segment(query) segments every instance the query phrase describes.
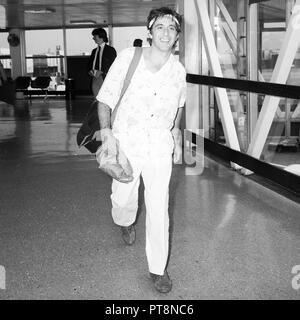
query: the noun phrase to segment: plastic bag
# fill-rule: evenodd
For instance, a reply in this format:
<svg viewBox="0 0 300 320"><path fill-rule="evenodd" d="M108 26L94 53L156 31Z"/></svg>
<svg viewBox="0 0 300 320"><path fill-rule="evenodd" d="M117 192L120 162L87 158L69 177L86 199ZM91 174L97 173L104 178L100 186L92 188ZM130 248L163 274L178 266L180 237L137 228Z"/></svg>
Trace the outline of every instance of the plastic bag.
<svg viewBox="0 0 300 320"><path fill-rule="evenodd" d="M104 148L103 145L96 150L96 159L99 165L99 168L114 179L118 180L119 182L126 183L130 182L134 179L133 174L133 170L129 161L124 153L119 147L119 143L116 139L117 142L115 152L114 152L109 148Z"/></svg>

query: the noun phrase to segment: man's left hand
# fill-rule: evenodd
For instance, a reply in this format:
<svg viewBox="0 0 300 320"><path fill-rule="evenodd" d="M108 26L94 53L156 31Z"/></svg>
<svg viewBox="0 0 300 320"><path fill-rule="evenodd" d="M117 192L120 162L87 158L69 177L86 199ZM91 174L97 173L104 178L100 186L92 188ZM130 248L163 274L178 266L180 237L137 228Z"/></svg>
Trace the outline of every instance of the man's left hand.
<svg viewBox="0 0 300 320"><path fill-rule="evenodd" d="M182 162L182 141L181 130L178 128L173 128L171 132L173 137L174 143L173 160L174 164L181 164Z"/></svg>
<svg viewBox="0 0 300 320"><path fill-rule="evenodd" d="M174 148L173 156L173 160L174 164L181 164L182 156L182 146L180 145L175 145Z"/></svg>

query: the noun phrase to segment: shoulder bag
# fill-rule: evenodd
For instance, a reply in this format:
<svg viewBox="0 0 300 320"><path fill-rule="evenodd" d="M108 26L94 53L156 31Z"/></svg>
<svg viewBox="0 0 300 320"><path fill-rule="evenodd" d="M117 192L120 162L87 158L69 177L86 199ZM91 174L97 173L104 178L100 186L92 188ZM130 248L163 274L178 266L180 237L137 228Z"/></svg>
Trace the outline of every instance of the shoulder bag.
<svg viewBox="0 0 300 320"><path fill-rule="evenodd" d="M79 148L83 146L92 153L96 153L102 142L95 139L95 132L100 129L97 106L98 106L98 101L94 101L81 126L77 134L77 144ZM141 57L142 53L142 47L136 47L135 50L134 55L128 69L121 92L119 99L112 113L111 118L111 127L113 124L113 122L116 116L117 111L122 98L130 83L132 77L135 71Z"/></svg>

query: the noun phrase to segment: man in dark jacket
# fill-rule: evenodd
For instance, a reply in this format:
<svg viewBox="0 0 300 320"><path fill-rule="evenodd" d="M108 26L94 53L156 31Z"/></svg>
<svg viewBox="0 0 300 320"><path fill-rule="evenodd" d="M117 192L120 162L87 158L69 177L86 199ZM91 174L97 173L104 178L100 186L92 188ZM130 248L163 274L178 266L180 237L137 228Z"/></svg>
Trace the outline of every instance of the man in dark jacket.
<svg viewBox="0 0 300 320"><path fill-rule="evenodd" d="M110 67L115 59L117 54L115 49L111 46L107 45L108 40L106 31L102 28L97 28L92 31L93 39L97 45L97 48L93 49L88 64L88 73L92 78L92 91L95 98L96 96Z"/></svg>

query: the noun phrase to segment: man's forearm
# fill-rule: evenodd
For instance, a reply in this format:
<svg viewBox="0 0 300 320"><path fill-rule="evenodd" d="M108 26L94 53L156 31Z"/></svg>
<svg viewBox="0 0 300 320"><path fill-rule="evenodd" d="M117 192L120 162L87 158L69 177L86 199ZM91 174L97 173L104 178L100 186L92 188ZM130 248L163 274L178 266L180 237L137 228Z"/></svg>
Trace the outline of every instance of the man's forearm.
<svg viewBox="0 0 300 320"><path fill-rule="evenodd" d="M183 110L183 108L179 108L176 115L174 122L174 127L172 128L178 128L179 130L181 121Z"/></svg>
<svg viewBox="0 0 300 320"><path fill-rule="evenodd" d="M172 129L172 133L175 144L176 145L181 146L182 144L182 136L180 128L181 118L182 118L183 108L179 108L177 112L176 117L174 121L174 126Z"/></svg>
<svg viewBox="0 0 300 320"><path fill-rule="evenodd" d="M101 129L111 128L111 109L105 104L101 102L98 102L98 116L99 120L100 128Z"/></svg>

